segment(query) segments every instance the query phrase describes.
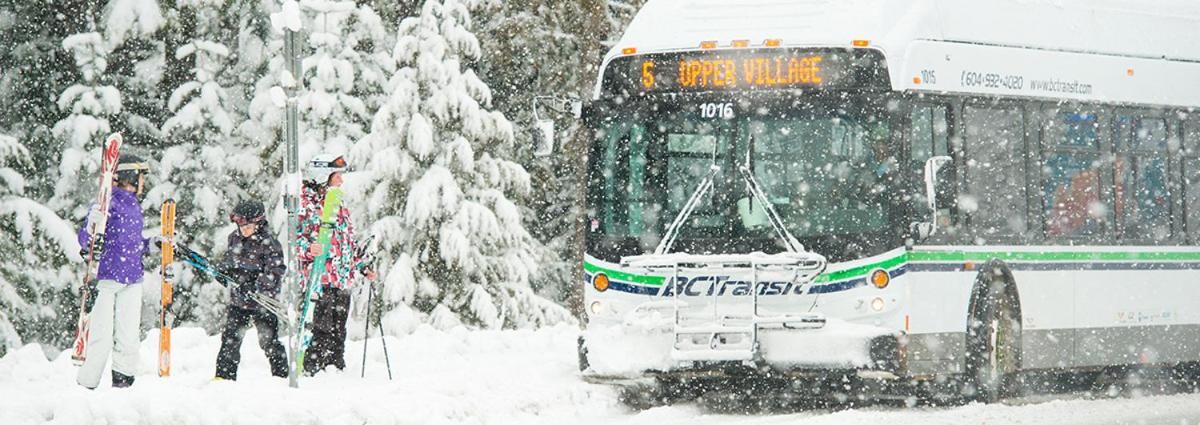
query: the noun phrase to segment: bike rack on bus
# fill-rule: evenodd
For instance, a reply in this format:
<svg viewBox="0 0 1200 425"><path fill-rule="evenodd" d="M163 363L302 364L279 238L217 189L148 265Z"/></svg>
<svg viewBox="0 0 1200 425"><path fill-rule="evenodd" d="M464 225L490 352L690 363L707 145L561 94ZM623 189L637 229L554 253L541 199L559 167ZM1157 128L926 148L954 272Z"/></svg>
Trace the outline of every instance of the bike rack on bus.
<svg viewBox="0 0 1200 425"><path fill-rule="evenodd" d="M759 277L760 273L789 274L794 285L804 285L806 292L815 277L824 271L827 263L823 256L809 252L784 252L771 255L758 252L750 254L696 255L682 253L642 255L622 258L621 263L625 267L659 275L670 273L671 281L673 328L672 358L677 361L758 361L758 331L766 326L788 329L815 329L825 326L824 314L810 312L764 315L759 308ZM702 314L685 317L681 310L683 304L680 283L681 272L691 275L749 273L751 277L749 314L721 314L721 301L738 300L738 297L723 296L721 291L713 289L710 295L711 314Z"/></svg>

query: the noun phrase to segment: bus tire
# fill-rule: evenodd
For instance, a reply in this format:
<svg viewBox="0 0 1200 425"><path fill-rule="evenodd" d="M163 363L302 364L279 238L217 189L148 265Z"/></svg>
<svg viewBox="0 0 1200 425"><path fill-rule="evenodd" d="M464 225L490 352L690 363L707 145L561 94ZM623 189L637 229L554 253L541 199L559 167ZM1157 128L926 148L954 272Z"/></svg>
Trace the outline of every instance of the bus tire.
<svg viewBox="0 0 1200 425"><path fill-rule="evenodd" d="M587 355L588 354L586 346L586 340L582 335L578 337L577 344L578 365L581 372L586 371L590 366Z"/></svg>
<svg viewBox="0 0 1200 425"><path fill-rule="evenodd" d="M993 403L1018 392L1021 364L1021 341L1022 319L1018 292L1011 271L1003 261L994 258L979 270L971 294L966 333L966 357L965 366L967 386L963 393L978 402Z"/></svg>

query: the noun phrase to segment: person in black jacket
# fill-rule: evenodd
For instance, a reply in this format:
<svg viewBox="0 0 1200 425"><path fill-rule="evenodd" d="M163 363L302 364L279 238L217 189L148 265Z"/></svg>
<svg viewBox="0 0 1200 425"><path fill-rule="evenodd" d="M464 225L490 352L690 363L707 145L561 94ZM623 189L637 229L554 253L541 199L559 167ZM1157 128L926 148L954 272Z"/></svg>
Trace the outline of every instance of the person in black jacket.
<svg viewBox="0 0 1200 425"><path fill-rule="evenodd" d="M225 326L222 335L222 344L217 357L216 378L221 379L236 380L238 366L240 361L240 347L246 330L252 320L257 328L259 345L268 358L273 376L286 377L289 372L283 345L278 339L279 318L261 307L249 296L256 291L275 298L281 287L281 281L286 269L281 244L270 231L265 216L265 208L261 202L251 200L242 202L236 206L230 218L239 228L228 236L228 247L221 264L221 269L234 280L229 289L230 297Z"/></svg>

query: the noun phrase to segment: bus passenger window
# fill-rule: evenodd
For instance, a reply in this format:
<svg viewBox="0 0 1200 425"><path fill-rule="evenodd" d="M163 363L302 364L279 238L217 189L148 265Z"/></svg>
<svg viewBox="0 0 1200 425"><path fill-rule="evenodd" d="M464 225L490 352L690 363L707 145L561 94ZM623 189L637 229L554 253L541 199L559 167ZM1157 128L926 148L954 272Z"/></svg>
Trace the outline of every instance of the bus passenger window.
<svg viewBox="0 0 1200 425"><path fill-rule="evenodd" d="M1183 165L1185 197L1185 206L1184 217L1186 217L1186 225L1190 243L1200 243L1200 116L1193 115L1184 125L1183 153Z"/></svg>
<svg viewBox="0 0 1200 425"><path fill-rule="evenodd" d="M911 114L911 138L910 155L913 169L919 173L923 172L924 162L933 156L948 155L948 145L946 107L941 105L915 105Z"/></svg>
<svg viewBox="0 0 1200 425"><path fill-rule="evenodd" d="M1165 120L1157 118L1136 118L1124 116L1116 119L1117 143L1118 154L1115 163L1115 209L1122 238L1129 239L1161 241L1171 237L1170 207L1170 195L1168 185L1167 150L1167 128Z"/></svg>
<svg viewBox="0 0 1200 425"><path fill-rule="evenodd" d="M924 214L928 214L924 182L924 166L927 160L935 156L943 156L948 155L948 135L946 114L947 110L944 105L919 105L914 105L910 115L911 119L909 155L909 169L911 173L911 185L908 192L913 194L912 200L915 210Z"/></svg>
<svg viewBox="0 0 1200 425"><path fill-rule="evenodd" d="M1072 237L1094 235L1102 232L1109 216L1108 210L1100 200L1100 179L1099 122L1095 113L1064 112L1053 115L1046 123L1043 132L1047 153L1042 166L1043 182L1043 203L1046 235L1053 237Z"/></svg>
<svg viewBox="0 0 1200 425"><path fill-rule="evenodd" d="M971 106L965 109L964 120L965 129L966 181L965 194L958 197L958 208L967 215L971 228L981 236L1022 235L1027 232L1024 154L1024 134L1022 112L1017 108L1008 109L996 107Z"/></svg>
<svg viewBox="0 0 1200 425"><path fill-rule="evenodd" d="M641 233L644 223L644 189L645 149L644 130L642 126L614 125L609 127L599 154L601 167L597 177L603 180L603 184L596 185L604 190L599 194L602 201L598 219L601 233L617 236L637 235Z"/></svg>

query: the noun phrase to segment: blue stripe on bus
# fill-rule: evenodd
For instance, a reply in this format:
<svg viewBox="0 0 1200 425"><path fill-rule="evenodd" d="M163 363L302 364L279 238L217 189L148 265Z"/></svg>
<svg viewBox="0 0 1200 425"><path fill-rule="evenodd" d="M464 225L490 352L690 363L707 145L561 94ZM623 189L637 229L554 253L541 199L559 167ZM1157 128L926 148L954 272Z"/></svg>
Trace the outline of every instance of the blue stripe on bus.
<svg viewBox="0 0 1200 425"><path fill-rule="evenodd" d="M818 285L811 287L807 293L810 294L825 294L846 291L860 286L864 286L868 284L866 277L862 277L843 281ZM660 288L634 284L609 279L609 289L621 292L643 295L657 295ZM900 276L906 273L909 265L903 265L889 271L889 277L894 278ZM589 285L592 280L592 275L585 273L585 280Z"/></svg>
<svg viewBox="0 0 1200 425"><path fill-rule="evenodd" d="M1083 271L1094 270L1103 271L1126 270L1200 270L1200 262L1006 262L1010 269L1017 271ZM915 272L973 272L978 270L968 270L963 267L964 262L942 263L920 263L914 262L907 265Z"/></svg>
<svg viewBox="0 0 1200 425"><path fill-rule="evenodd" d="M1014 262L1006 263L1013 271L1073 271L1153 270L1200 270L1200 262ZM892 279L908 272L974 272L978 270L965 270L963 262L910 262L888 271ZM813 286L809 289L808 294L825 294L845 291L868 285L867 276ZM621 292L642 295L658 295L660 288L619 281L610 279L610 289ZM589 285L592 280L592 274L585 274L585 280Z"/></svg>
<svg viewBox="0 0 1200 425"><path fill-rule="evenodd" d="M821 294L839 292L852 289L860 286L864 286L868 285L867 277L863 277L844 281L819 285L812 287L808 293L813 294ZM901 266L889 271L889 276L892 278L905 274L908 268L907 264Z"/></svg>

